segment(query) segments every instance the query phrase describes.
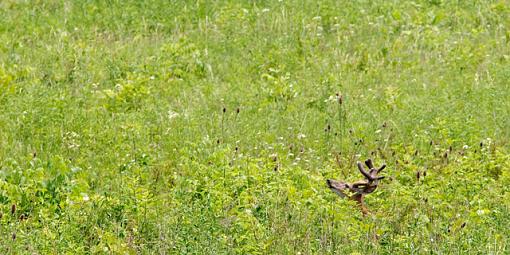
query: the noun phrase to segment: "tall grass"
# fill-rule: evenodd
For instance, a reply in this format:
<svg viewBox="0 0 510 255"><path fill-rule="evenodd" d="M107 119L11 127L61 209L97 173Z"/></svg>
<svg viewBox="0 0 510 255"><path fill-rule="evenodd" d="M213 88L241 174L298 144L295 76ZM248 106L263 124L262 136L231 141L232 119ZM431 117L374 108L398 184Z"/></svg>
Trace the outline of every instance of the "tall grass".
<svg viewBox="0 0 510 255"><path fill-rule="evenodd" d="M510 104L509 71L510 10L506 1L194 1L0 1L0 232L1 253L93 253L300 254L462 253L507 254L509 230L509 181ZM325 178L358 179L354 163L370 157L389 166L379 190L366 198L373 215L364 218L353 203L339 199L325 186Z"/></svg>

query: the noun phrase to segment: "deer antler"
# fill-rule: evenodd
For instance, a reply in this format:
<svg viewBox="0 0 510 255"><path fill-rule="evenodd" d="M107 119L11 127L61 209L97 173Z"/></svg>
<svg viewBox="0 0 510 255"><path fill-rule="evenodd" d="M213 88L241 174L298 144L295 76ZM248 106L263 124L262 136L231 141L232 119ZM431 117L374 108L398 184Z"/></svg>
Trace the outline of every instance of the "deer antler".
<svg viewBox="0 0 510 255"><path fill-rule="evenodd" d="M346 182L328 179L327 182L328 187L334 192L343 198L347 197L348 198L357 202L364 216L369 213L364 203L364 196L371 193L375 191L378 186L380 180L384 178L384 176L377 176L384 168L385 170L386 165L383 165L377 169L375 168L371 159L365 160L365 164L369 169L367 172L361 162L357 162L357 167L361 173L366 179L362 180L352 183L346 183Z"/></svg>

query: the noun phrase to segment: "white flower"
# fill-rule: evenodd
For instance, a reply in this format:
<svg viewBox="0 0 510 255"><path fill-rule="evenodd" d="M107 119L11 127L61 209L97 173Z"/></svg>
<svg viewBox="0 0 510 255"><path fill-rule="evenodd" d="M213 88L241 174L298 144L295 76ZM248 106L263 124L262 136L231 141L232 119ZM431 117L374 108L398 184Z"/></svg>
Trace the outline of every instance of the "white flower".
<svg viewBox="0 0 510 255"><path fill-rule="evenodd" d="M179 116L179 114L171 110L169 110L168 113L168 117L170 120Z"/></svg>
<svg viewBox="0 0 510 255"><path fill-rule="evenodd" d="M339 99L335 96L331 95L328 99L324 100L325 103L335 102Z"/></svg>
<svg viewBox="0 0 510 255"><path fill-rule="evenodd" d="M477 216L478 214L480 216L486 214L486 210L478 209L480 210L477 210L476 214L477 212Z"/></svg>
<svg viewBox="0 0 510 255"><path fill-rule="evenodd" d="M301 139L306 138L306 135L301 133L300 132L297 136L298 139Z"/></svg>

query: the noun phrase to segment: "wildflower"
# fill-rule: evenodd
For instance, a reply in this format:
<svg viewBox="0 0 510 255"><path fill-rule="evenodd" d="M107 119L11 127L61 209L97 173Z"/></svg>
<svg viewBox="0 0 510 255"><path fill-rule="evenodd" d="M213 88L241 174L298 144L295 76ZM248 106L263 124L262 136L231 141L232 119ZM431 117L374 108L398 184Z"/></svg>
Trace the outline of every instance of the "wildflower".
<svg viewBox="0 0 510 255"><path fill-rule="evenodd" d="M341 105L343 104L343 95L342 95L339 93L336 94L338 103Z"/></svg>
<svg viewBox="0 0 510 255"><path fill-rule="evenodd" d="M175 118L179 116L179 114L171 110L168 110L167 115L168 113L168 117L170 120Z"/></svg>

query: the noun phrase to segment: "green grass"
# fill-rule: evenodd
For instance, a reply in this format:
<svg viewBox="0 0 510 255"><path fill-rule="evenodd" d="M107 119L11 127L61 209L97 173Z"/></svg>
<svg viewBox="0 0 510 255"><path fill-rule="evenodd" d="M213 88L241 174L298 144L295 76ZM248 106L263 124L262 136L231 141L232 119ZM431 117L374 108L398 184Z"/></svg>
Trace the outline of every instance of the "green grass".
<svg viewBox="0 0 510 255"><path fill-rule="evenodd" d="M0 254L156 254L510 254L510 95L510 2L506 1L226 1L92 1L39 1L5 0L0 3ZM372 214L364 218L353 202L340 199L324 184L327 178L354 180L361 178L355 167L356 161L368 158L388 165L381 187L365 199Z"/></svg>

